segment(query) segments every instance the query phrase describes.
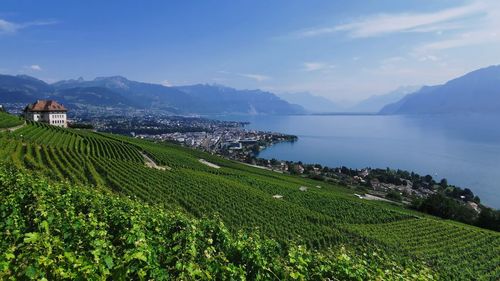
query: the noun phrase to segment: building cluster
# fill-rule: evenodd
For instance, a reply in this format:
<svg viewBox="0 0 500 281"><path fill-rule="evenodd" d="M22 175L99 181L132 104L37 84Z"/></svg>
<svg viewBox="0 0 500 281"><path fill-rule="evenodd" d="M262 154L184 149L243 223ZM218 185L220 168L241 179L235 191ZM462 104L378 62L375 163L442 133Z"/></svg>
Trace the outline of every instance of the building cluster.
<svg viewBox="0 0 500 281"><path fill-rule="evenodd" d="M236 160L245 161L248 157L253 156L261 149L274 143L286 141L290 140L291 136L281 134L277 133L248 130L237 127L219 127L211 131L193 132L178 132L150 135L152 134L139 134L135 137L163 141L174 141L190 147L198 148L209 152L227 156Z"/></svg>
<svg viewBox="0 0 500 281"><path fill-rule="evenodd" d="M398 185L391 183L384 183L379 181L381 180L374 178L369 181L371 187L373 191L378 192L386 193L390 191L394 191L398 192L406 197L411 197L424 198L428 196L436 193L436 191L432 189L421 187L415 188L412 181L405 179L401 179L402 183Z"/></svg>

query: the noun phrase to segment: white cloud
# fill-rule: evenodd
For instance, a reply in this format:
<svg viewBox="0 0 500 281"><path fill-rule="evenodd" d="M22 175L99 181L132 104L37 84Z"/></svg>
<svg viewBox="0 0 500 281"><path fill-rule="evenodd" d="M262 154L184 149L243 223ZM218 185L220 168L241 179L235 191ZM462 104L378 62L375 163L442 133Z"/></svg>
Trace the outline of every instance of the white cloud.
<svg viewBox="0 0 500 281"><path fill-rule="evenodd" d="M19 28L17 24L6 21L7 20L0 19L0 33L11 33L16 32L18 28Z"/></svg>
<svg viewBox="0 0 500 281"><path fill-rule="evenodd" d="M467 28L462 31L435 41L428 42L420 45L415 48L415 52L423 54L455 48L477 45L492 44L500 44L500 2L496 1L483 1L484 6L485 16L472 28Z"/></svg>
<svg viewBox="0 0 500 281"><path fill-rule="evenodd" d="M332 68L336 67L334 65L322 62L306 62L305 61L303 70L308 72L320 70Z"/></svg>
<svg viewBox="0 0 500 281"><path fill-rule="evenodd" d="M38 65L34 64L35 65L31 65L28 67L30 70L37 71L42 71L42 67Z"/></svg>
<svg viewBox="0 0 500 281"><path fill-rule="evenodd" d="M379 36L391 33L404 32L431 32L443 30L464 28L464 25L453 21L487 12L487 6L482 2L474 2L474 3L458 7L448 9L436 12L424 13L381 14L370 16L355 22L328 27L315 28L301 31L298 34L299 37L311 37L340 32L346 32L350 37L357 38L372 37Z"/></svg>
<svg viewBox="0 0 500 281"><path fill-rule="evenodd" d="M161 82L162 85L168 87L172 87L173 85L170 81L166 80L165 80Z"/></svg>
<svg viewBox="0 0 500 281"><path fill-rule="evenodd" d="M440 58L434 55L425 55L419 58L418 59L418 60L423 62L428 61L439 61L440 59Z"/></svg>
<svg viewBox="0 0 500 281"><path fill-rule="evenodd" d="M58 22L53 20L47 21L35 21L31 22L19 23L10 22L6 20L2 19L0 19L0 34L15 33L22 29L23 29L34 26L40 26L56 24Z"/></svg>
<svg viewBox="0 0 500 281"><path fill-rule="evenodd" d="M441 40L423 44L417 48L417 52L423 52L444 50L448 49L488 43L500 43L500 30L499 32L492 30L483 30L479 31L476 31L459 34L453 37Z"/></svg>
<svg viewBox="0 0 500 281"><path fill-rule="evenodd" d="M237 73L224 70L219 70L215 72L224 76L230 75L228 76L237 76L246 78L254 80L258 82L260 82L273 79L271 77L266 75L254 73ZM227 81L228 79L226 78L216 77L211 80L222 80Z"/></svg>
<svg viewBox="0 0 500 281"><path fill-rule="evenodd" d="M272 79L271 78L271 77L264 75L260 74L244 73L240 73L239 76L255 80L259 82L260 82Z"/></svg>

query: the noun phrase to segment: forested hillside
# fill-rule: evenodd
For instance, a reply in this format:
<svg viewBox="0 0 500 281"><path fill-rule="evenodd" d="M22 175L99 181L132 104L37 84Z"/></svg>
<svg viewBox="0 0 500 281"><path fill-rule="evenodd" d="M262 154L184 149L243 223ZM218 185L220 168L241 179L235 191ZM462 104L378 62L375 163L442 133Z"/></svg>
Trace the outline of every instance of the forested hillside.
<svg viewBox="0 0 500 281"><path fill-rule="evenodd" d="M3 249L11 249L12 255L4 257L3 266L8 276L12 266L22 266L27 260L17 260L16 250L27 254L32 248L17 248L21 240L30 241L30 232L58 233L62 227L48 228L40 223L52 214L56 223L66 222L68 228L78 228L91 222L101 231L89 231L89 237L103 235L110 241L98 246L114 250L112 266L107 263L101 251L94 252L94 245L82 248L87 258L102 261L103 271L125 267L138 276L159 276L161 268L182 279L181 272L188 269L196 270L197 266L208 266L211 277L227 276L226 267L212 271L216 267L226 263L234 265L236 271L255 279L250 260L261 265L262 272L271 272L281 279L322 279L335 272L336 254L330 255L329 250L338 253L339 245L344 245L356 256L380 250L396 260L394 270L387 273L401 272L403 279L418 279L419 274L426 270L424 264L443 279L464 280L494 280L500 278L500 233L435 218L388 204L359 199L349 190L316 181L255 168L197 151L170 144L159 144L137 139L82 130L64 129L37 123L31 123L13 132L5 132L0 134L0 160L18 169L36 171L36 175L49 178L53 182L67 181L69 183L49 185L32 177L17 185L15 178L24 178L24 171L17 176L4 169L0 172L3 176L2 201L27 191L16 200L23 200L4 210L2 216L17 214L17 218L3 224L2 235L18 235ZM214 231L236 233L243 231L230 242L219 244L213 249L205 244L197 248L196 235L203 235L211 229L206 219L216 216L226 225ZM208 225L197 229L200 233L187 231L181 235L194 235L174 250L162 245L170 245L166 241L154 239L176 239L178 234L167 227L179 220L195 225ZM145 242L136 236L129 236L135 224L112 235L115 206L120 215L127 215L126 221L137 219L139 229L148 228L147 233L140 232ZM272 243L264 239L273 239L280 245L268 252L244 236L260 233L259 243ZM54 241L63 249L72 241L87 241L74 232L72 238L55 236ZM121 245L126 242L125 248L142 245L153 252L144 257L132 250L128 256ZM258 255L238 253L246 247L257 247L267 255L264 259ZM178 265L161 255L162 248L171 259L190 256L189 263ZM50 261L47 266L71 261L80 263L78 257L66 257L63 250L60 260ZM43 207L40 211L26 213L21 206L28 203ZM312 251L295 258L296 244L304 245ZM323 264L327 267L324 275L300 275L314 273ZM373 256L366 256L367 267L378 267L372 263ZM82 202L93 202L88 208L81 206ZM400 269L408 267L407 260L413 261L408 271ZM38 245L36 249L41 253L47 249ZM296 276L293 270L294 265L300 268ZM74 217L63 210L74 210ZM214 258L209 267L205 259ZM272 279L271 275L261 275L263 279ZM48 203L43 200L55 200L60 203ZM195 220L191 222L192 218L205 218L200 222ZM365 275L367 279L373 279L376 275ZM172 216L170 222L161 216ZM149 206L140 211L145 202ZM58 209L59 204L70 204ZM416 276L406 275L418 271ZM187 245L194 245L190 252ZM205 245L213 250L205 251Z"/></svg>

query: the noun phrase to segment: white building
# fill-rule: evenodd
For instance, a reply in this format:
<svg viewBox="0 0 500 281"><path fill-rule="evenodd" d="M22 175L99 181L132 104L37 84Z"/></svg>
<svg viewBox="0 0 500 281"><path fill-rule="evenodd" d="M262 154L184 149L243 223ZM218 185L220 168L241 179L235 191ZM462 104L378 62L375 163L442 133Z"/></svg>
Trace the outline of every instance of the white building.
<svg viewBox="0 0 500 281"><path fill-rule="evenodd" d="M48 124L61 127L67 127L67 109L62 105L55 101L49 100L38 100L37 102L28 105L24 110L24 115L26 120L33 121L48 123Z"/></svg>

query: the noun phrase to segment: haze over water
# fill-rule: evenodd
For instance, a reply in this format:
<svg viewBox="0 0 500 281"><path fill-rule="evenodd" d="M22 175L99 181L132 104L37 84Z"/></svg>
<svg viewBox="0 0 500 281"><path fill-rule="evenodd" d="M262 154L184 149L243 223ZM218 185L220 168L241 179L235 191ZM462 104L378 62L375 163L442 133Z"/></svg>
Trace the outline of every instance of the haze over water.
<svg viewBox="0 0 500 281"><path fill-rule="evenodd" d="M227 116L222 119L244 120L252 123L246 128L273 131L297 135L299 139L294 143L283 143L275 145L261 152L260 157L269 159L274 158L284 160L302 161L306 163L317 163L333 167L346 166L352 168L387 168L402 169L416 172L422 175L431 174L436 181L446 177L449 183L462 187L468 187L481 198L482 203L500 209L500 186L499 182L500 162L500 116L462 115L449 115L447 116L254 116L250 117L234 116Z"/></svg>

